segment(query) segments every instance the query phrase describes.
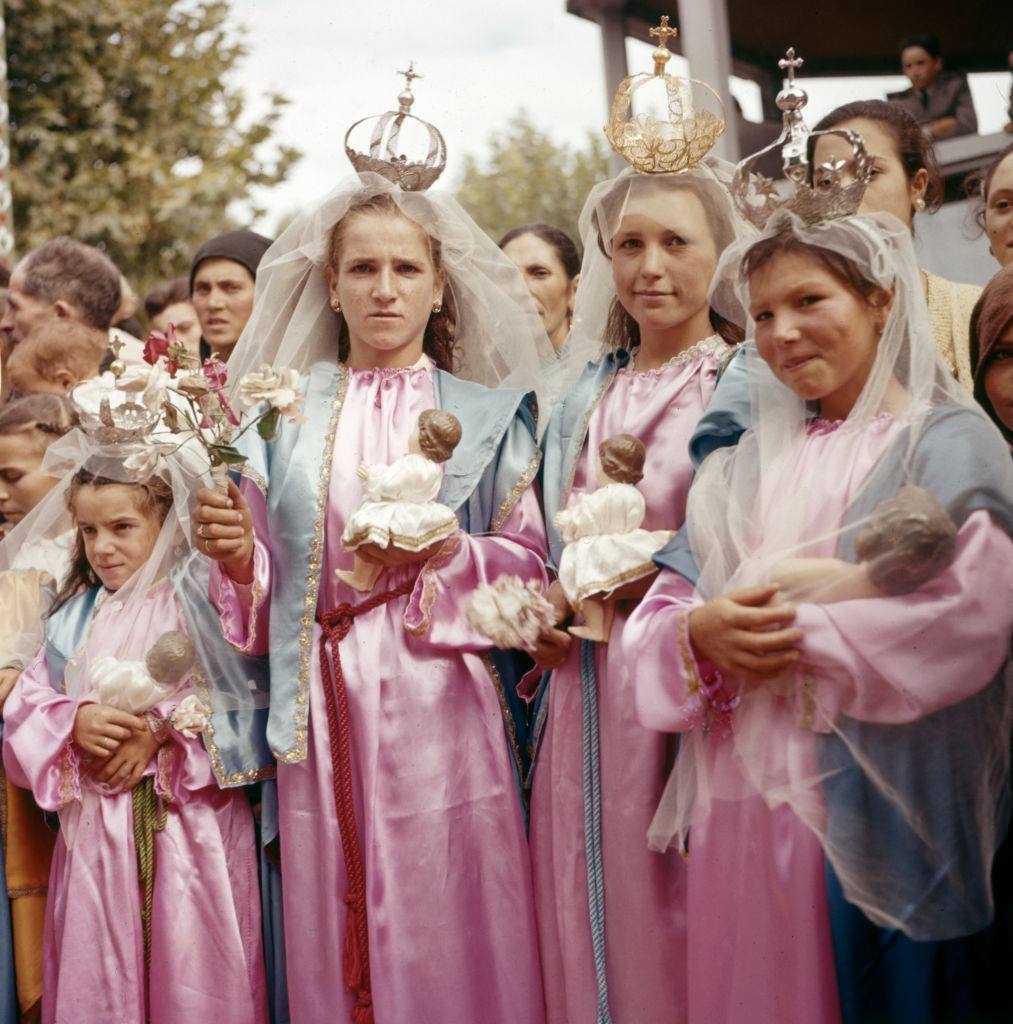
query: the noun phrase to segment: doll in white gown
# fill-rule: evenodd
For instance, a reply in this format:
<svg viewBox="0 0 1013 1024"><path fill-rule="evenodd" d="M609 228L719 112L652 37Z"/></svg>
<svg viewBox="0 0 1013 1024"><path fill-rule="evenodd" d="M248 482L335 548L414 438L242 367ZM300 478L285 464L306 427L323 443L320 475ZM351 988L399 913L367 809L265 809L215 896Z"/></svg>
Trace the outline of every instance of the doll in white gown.
<svg viewBox="0 0 1013 1024"><path fill-rule="evenodd" d="M383 548L391 546L407 551L418 552L451 536L458 529L458 521L451 509L435 500L442 484L444 463L450 458L461 437L461 424L454 415L432 408L420 414L416 428L409 439L408 454L389 464L361 465L357 473L364 482L364 497L348 521L342 537L343 546L353 551L366 543ZM348 586L360 591L371 591L384 565L363 558L356 552L353 570L336 570L335 575Z"/></svg>
<svg viewBox="0 0 1013 1024"><path fill-rule="evenodd" d="M641 528L646 511L645 499L635 485L642 479L646 453L643 443L631 434L619 434L604 440L599 447L599 489L578 496L568 507L557 514L555 522L566 545L560 558L559 581L570 604L583 615L584 625L569 628L572 635L588 640L607 641L614 611L613 590L649 575L654 571L652 556L670 540L672 530L649 531Z"/></svg>

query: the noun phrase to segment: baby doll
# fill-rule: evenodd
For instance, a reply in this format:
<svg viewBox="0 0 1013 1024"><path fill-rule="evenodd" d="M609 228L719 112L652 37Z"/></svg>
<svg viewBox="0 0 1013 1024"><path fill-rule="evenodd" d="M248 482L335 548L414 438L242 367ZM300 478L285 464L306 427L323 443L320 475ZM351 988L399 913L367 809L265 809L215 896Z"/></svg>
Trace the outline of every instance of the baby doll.
<svg viewBox="0 0 1013 1024"><path fill-rule="evenodd" d="M621 586L649 575L655 570L651 557L669 541L673 531L649 531L641 528L646 510L645 500L635 486L642 478L646 452L641 441L628 433L604 439L599 448L599 489L579 496L567 509L557 513L555 521L565 543L559 566L559 581L570 604L583 615L584 625L569 628L572 634L583 639L608 641L615 603L609 599L612 592Z"/></svg>
<svg viewBox="0 0 1013 1024"><path fill-rule="evenodd" d="M855 551L860 563L855 564L834 558L795 558L782 561L772 569L771 580L780 584L780 595L787 600L826 604L845 600L911 593L949 566L955 553L956 529L950 516L933 495L921 488L908 486L877 506L855 539Z"/></svg>
<svg viewBox="0 0 1013 1024"><path fill-rule="evenodd" d="M417 552L451 536L459 528L456 516L448 507L435 501L442 483L442 466L451 456L461 437L461 424L454 415L434 409L422 412L408 444L408 454L387 465L361 465L357 473L364 482L365 496L349 519L342 537L343 546L353 551L365 543L384 548L390 545L406 551ZM354 570L336 570L336 576L347 585L359 591L371 591L384 565L366 560L356 553Z"/></svg>
<svg viewBox="0 0 1013 1024"><path fill-rule="evenodd" d="M89 679L97 694L97 703L136 715L143 714L159 703L170 698L194 665L195 659L193 644L185 633L177 630L163 633L147 653L143 662L123 660L110 656L101 656L90 666Z"/></svg>

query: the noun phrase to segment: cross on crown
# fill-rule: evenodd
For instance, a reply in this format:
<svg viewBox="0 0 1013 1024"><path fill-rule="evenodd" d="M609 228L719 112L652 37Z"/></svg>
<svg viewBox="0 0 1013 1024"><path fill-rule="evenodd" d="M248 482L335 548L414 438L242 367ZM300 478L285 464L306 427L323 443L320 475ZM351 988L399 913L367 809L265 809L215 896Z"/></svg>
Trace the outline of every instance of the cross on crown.
<svg viewBox="0 0 1013 1024"><path fill-rule="evenodd" d="M665 67L671 55L667 47L667 40L678 35L678 29L669 27L669 15L661 15L659 26L650 28L649 34L658 40L658 45L652 53L652 57L654 61L654 75L663 77Z"/></svg>
<svg viewBox="0 0 1013 1024"><path fill-rule="evenodd" d="M405 80L405 87L410 90L412 82L417 78L422 80L423 76L414 71L414 63L412 60L407 71L396 71L397 74L404 76Z"/></svg>
<svg viewBox="0 0 1013 1024"><path fill-rule="evenodd" d="M794 85L795 79L795 71L803 66L804 60L796 55L794 48L790 47L786 52L786 56L778 61L778 67L782 70L787 70L788 86Z"/></svg>

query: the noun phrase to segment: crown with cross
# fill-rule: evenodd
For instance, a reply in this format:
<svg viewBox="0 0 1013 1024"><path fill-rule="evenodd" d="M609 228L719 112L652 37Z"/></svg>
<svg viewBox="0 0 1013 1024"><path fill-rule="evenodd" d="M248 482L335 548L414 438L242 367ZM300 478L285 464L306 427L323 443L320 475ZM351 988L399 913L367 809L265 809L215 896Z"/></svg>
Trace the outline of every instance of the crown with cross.
<svg viewBox="0 0 1013 1024"><path fill-rule="evenodd" d="M160 422L164 395L161 387L153 386L149 371L138 375L128 375L126 365L120 357L123 341L114 337L109 346L114 357L106 373L78 384L68 397L78 414L81 430L102 444L124 444L144 441Z"/></svg>
<svg viewBox="0 0 1013 1024"><path fill-rule="evenodd" d="M443 136L435 126L417 117L410 112L415 99L412 89L412 82L423 77L415 71L413 61L407 70L396 72L405 78L405 87L397 97L398 110L358 120L347 130L344 141L345 151L356 171L377 173L400 186L405 191L425 191L437 180L445 168L447 152ZM361 128L364 135L367 125L369 132L368 151L357 151L351 144L352 136ZM408 139L408 145L415 149L414 155L402 150L404 143L402 132L407 136L414 135L415 139Z"/></svg>
<svg viewBox="0 0 1013 1024"><path fill-rule="evenodd" d="M857 213L872 173L873 162L859 133L845 129L830 129L810 133L801 116L808 99L807 95L796 81L794 72L805 63L791 47L778 63L780 69L787 72L786 82L776 98L776 105L782 111L783 125L780 135L774 142L741 161L736 167L731 186L733 198L744 217L761 229L777 210L789 210L809 225ZM843 160L833 160L811 167L812 140L821 136L837 136L849 144L853 157L853 166L847 178L843 173L848 165ZM752 170L762 156L780 148L784 176L793 190L787 199L780 198L776 183Z"/></svg>
<svg viewBox="0 0 1013 1024"><path fill-rule="evenodd" d="M665 72L665 67L671 56L667 46L669 38L677 36L677 29L669 26L669 16L663 14L659 25L650 29L650 35L659 43L652 53L654 70L626 77L617 89L604 132L613 149L640 173L684 173L698 166L725 129L720 98L706 83L678 78ZM653 116L648 113L633 113L634 101L642 99L653 91L663 97L665 116Z"/></svg>

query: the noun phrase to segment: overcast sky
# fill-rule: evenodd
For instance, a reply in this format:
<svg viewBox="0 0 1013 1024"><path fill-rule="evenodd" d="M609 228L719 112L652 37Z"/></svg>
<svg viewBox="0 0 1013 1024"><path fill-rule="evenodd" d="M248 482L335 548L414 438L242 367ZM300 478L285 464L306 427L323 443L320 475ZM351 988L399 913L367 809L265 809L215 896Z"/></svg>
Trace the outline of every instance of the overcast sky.
<svg viewBox="0 0 1013 1024"><path fill-rule="evenodd" d="M244 30L249 53L237 80L250 99L252 114L263 109L258 97L277 88L291 100L280 125L279 137L305 153L286 183L260 196L268 212L257 226L271 233L280 219L325 192L351 170L342 147L345 130L355 119L393 109L403 80L394 73L413 59L424 80L415 83L415 113L439 126L448 144L449 162L440 186L454 188L466 152L482 158L490 138L520 107L559 140L580 144L590 132L599 132L607 116L599 31L595 24L565 13L563 0L500 0L496 3L451 0L232 0L234 24ZM810 125L837 104L858 98L880 97L907 84L902 75L881 78L804 80L810 99L807 112ZM973 75L971 81L981 132L996 131L1005 123L1010 74ZM733 80L733 89L747 117L760 119L759 91L753 83ZM627 40L630 73L650 69L650 45ZM676 57L668 68L685 75L686 62Z"/></svg>

